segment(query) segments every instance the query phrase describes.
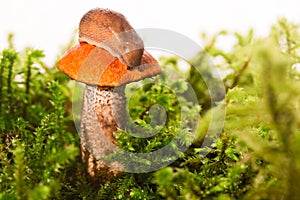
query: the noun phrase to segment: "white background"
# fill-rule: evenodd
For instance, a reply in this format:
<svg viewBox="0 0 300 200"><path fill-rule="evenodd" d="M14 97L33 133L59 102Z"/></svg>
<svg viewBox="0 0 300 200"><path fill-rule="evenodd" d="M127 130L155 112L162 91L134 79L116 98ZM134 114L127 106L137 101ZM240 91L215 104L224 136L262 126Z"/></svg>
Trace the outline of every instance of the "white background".
<svg viewBox="0 0 300 200"><path fill-rule="evenodd" d="M71 0L1 0L0 7L0 51L8 46L5 42L9 32L15 33L15 42L17 49L21 50L26 46L45 50L46 57L45 61L50 65L52 65L61 48L69 42L72 34L78 26L81 17L89 10L96 7L107 8L123 13L134 28L163 28L172 30L184 34L200 44L200 32L207 32L211 35L222 29L227 29L233 31L239 31L244 33L250 28L254 28L257 35L267 35L271 25L275 23L279 17L284 17L296 23L300 23L300 4L299 0L262 0L258 1L238 0L188 0L184 1L168 0Z"/></svg>

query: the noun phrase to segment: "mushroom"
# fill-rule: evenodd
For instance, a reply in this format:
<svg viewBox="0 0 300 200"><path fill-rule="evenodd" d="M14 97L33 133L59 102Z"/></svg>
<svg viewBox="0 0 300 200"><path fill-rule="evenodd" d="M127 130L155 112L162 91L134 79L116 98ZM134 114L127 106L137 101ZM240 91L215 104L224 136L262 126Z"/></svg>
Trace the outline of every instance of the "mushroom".
<svg viewBox="0 0 300 200"><path fill-rule="evenodd" d="M126 99L124 90L127 83L138 81L145 78L154 76L161 73L161 68L156 60L142 47L142 49L134 48L134 53L129 52L121 52L117 57L98 42L108 40L114 41L119 36L114 33L121 33L131 27L122 15L112 11L100 9L89 11L80 22L79 33L79 39L80 43L67 51L57 64L57 68L72 79L86 84L83 101L80 125L81 155L89 176L93 181L100 182L104 182L118 175L122 169L122 163L110 163L110 167L101 159L114 152L116 145L116 141L114 133L118 128L124 129L126 120ZM127 40L123 37L119 44L115 43L113 48L117 49L125 43L130 43L132 38L140 38L134 35ZM106 29L113 30L111 35L106 34ZM117 16L117 27L112 22ZM102 18L103 13L108 13L108 16ZM84 22L89 20L87 28ZM136 34L135 31L130 31L131 34ZM142 56L139 58L140 51L142 51ZM97 21L104 18L107 20L101 21ZM128 68L128 64L134 67ZM96 20L91 23L91 19ZM96 25L100 26L99 30ZM102 36L101 32L105 32Z"/></svg>

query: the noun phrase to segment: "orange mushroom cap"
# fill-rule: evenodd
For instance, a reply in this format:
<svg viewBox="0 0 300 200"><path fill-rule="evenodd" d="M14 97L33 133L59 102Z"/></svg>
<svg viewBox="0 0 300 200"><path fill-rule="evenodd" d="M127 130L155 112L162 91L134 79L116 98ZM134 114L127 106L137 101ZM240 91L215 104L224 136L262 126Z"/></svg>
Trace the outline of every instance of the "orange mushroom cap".
<svg viewBox="0 0 300 200"><path fill-rule="evenodd" d="M127 65L123 63L117 58L112 56L109 52L102 48L86 43L81 43L73 47L65 53L65 55L61 58L57 64L58 69L63 72L71 78L77 81L92 85L96 85L104 87L115 87L124 84L132 82L138 81L147 77L152 77L162 72L161 68L156 60L145 50L143 54L140 66L134 68L128 69Z"/></svg>

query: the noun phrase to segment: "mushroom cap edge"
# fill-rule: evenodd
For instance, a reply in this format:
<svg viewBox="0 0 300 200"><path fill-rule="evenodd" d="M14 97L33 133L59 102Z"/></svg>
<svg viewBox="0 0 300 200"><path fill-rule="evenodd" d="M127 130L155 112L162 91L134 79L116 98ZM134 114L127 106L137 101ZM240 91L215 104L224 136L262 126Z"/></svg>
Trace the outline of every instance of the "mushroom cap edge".
<svg viewBox="0 0 300 200"><path fill-rule="evenodd" d="M118 58L114 57L107 51L99 47L86 43L81 43L68 50L58 62L57 64L57 68L64 73L70 77L70 78L83 83L91 85L97 85L103 87L114 87L122 85L127 83L134 82L141 80L145 78L154 76L160 74L162 70L156 59L152 57L150 53L145 50L144 51L141 62L141 65L137 67L128 69L127 65L121 62Z"/></svg>

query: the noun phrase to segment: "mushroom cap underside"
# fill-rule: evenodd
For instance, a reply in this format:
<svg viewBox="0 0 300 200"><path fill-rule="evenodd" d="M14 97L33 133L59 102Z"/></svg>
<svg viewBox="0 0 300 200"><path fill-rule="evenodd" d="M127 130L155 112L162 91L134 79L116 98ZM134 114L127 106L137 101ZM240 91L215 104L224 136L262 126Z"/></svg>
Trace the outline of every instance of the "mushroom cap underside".
<svg viewBox="0 0 300 200"><path fill-rule="evenodd" d="M145 49L143 54L140 66L132 68L128 68L128 66L120 61L118 58L112 56L109 52L102 48L86 43L81 43L71 48L71 49L66 52L64 56L58 61L57 66L58 69L68 75L71 79L91 85L96 85L104 87L115 87L124 84L132 82L138 81L145 78L154 76L162 72L161 68L156 60Z"/></svg>

